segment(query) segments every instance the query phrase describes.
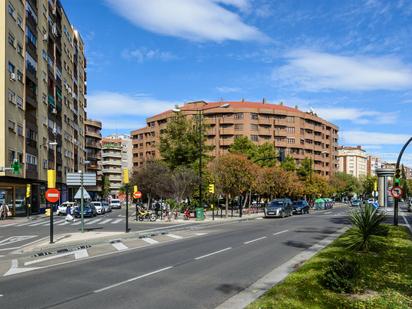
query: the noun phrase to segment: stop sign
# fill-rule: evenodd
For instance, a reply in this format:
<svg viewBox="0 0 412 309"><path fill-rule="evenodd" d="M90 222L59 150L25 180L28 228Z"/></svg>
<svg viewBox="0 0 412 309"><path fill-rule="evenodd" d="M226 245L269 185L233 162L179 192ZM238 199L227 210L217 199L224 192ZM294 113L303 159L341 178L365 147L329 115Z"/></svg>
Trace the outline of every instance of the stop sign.
<svg viewBox="0 0 412 309"><path fill-rule="evenodd" d="M138 199L142 197L142 193L139 191L137 191L133 193L133 197L136 199Z"/></svg>
<svg viewBox="0 0 412 309"><path fill-rule="evenodd" d="M56 203L60 198L60 194L59 190L55 189L48 189L45 194L45 197L48 202L52 203Z"/></svg>

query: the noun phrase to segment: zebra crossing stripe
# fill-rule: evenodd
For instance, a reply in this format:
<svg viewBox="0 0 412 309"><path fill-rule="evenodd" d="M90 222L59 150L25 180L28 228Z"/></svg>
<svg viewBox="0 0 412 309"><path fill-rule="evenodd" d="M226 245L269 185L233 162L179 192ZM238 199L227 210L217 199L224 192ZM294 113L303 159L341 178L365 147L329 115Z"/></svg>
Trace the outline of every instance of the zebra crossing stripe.
<svg viewBox="0 0 412 309"><path fill-rule="evenodd" d="M48 221L41 221L43 222L39 222L32 224L27 225L30 226L37 226L42 225L46 223L46 224L50 222Z"/></svg>
<svg viewBox="0 0 412 309"><path fill-rule="evenodd" d="M121 242L114 242L116 243L112 243L112 245L116 250L120 251L128 249L128 247Z"/></svg>
<svg viewBox="0 0 412 309"><path fill-rule="evenodd" d="M176 239L182 239L183 237L178 235L172 234L166 234L166 236Z"/></svg>
<svg viewBox="0 0 412 309"><path fill-rule="evenodd" d="M60 226L67 225L71 222L65 221L63 222L62 222L58 224L56 224Z"/></svg>
<svg viewBox="0 0 412 309"><path fill-rule="evenodd" d="M111 224L115 224L120 222L123 220L121 219L116 219L112 222L111 223Z"/></svg>
<svg viewBox="0 0 412 309"><path fill-rule="evenodd" d="M81 220L79 219L80 220L71 224L72 225L80 225L81 224Z"/></svg>
<svg viewBox="0 0 412 309"><path fill-rule="evenodd" d="M89 225L94 224L100 221L102 219L98 218L100 219L95 219L90 221L84 224Z"/></svg>
<svg viewBox="0 0 412 309"><path fill-rule="evenodd" d="M111 221L113 219L107 219L103 220L104 221L97 223L100 224L105 224Z"/></svg>
<svg viewBox="0 0 412 309"><path fill-rule="evenodd" d="M160 241L155 240L151 238L142 238L142 240L150 244L155 244L159 242Z"/></svg>

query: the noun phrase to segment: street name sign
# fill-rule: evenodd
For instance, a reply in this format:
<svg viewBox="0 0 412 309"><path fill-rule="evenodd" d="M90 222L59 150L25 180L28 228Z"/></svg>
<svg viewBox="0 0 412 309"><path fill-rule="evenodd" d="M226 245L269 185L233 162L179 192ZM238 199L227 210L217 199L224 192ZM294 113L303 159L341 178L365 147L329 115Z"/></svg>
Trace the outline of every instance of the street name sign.
<svg viewBox="0 0 412 309"><path fill-rule="evenodd" d="M67 173L67 177L66 182L68 186L81 186L81 177L83 177L83 186L96 186L96 174L94 173Z"/></svg>

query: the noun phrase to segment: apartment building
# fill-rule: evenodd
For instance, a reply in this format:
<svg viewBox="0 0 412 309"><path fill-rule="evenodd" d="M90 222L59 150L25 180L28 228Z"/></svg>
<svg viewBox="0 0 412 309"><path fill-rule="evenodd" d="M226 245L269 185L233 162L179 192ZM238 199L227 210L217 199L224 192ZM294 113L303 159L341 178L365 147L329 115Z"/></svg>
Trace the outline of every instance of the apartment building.
<svg viewBox="0 0 412 309"><path fill-rule="evenodd" d="M190 117L199 111L203 110L207 139L206 143L213 148L209 155L216 157L227 153L237 136L246 136L257 145L267 142L273 143L277 150L281 161L288 155L292 156L299 163L305 158L310 158L314 161L313 168L319 175L329 176L334 173L337 168L337 159L338 127L322 119L312 112L303 112L298 109L278 104L239 101L235 102L211 102L199 101L185 104L179 108L184 114ZM146 119L147 126L131 132L133 143L133 165L136 170L146 162L155 159L160 159L160 154L158 148L161 134L174 114L174 110L169 110Z"/></svg>
<svg viewBox="0 0 412 309"><path fill-rule="evenodd" d="M377 176L376 171L376 169L381 168L383 167L384 163L379 156L369 155L367 157L367 175L370 176Z"/></svg>
<svg viewBox="0 0 412 309"><path fill-rule="evenodd" d="M101 163L102 159L102 136L101 132L102 128L102 124L100 121L89 119L85 119L85 136L86 158L86 163L85 168L88 173L96 173L96 186L87 188L90 195L93 200L97 200L101 196L102 186L102 176L103 176Z"/></svg>
<svg viewBox="0 0 412 309"><path fill-rule="evenodd" d="M102 169L103 177L108 179L110 184L110 195L114 198L118 196L120 189L122 185L122 143L120 139L108 138L102 138Z"/></svg>
<svg viewBox="0 0 412 309"><path fill-rule="evenodd" d="M361 146L352 147L350 146L342 146L338 148L338 170L347 174L349 174L357 178L364 177L368 175L368 156Z"/></svg>
<svg viewBox="0 0 412 309"><path fill-rule="evenodd" d="M401 164L401 171L403 168L403 170L405 174L406 179L412 179L412 168L409 167L405 165ZM388 162L384 162L382 166L383 168L396 170L396 163L394 162L390 163Z"/></svg>
<svg viewBox="0 0 412 309"><path fill-rule="evenodd" d="M122 168L126 168L131 172L133 168L133 160L132 147L133 149L131 136L127 134L112 134L104 138L107 139L120 140L121 144L122 152Z"/></svg>
<svg viewBox="0 0 412 309"><path fill-rule="evenodd" d="M57 185L61 192L61 201L66 200L72 193L65 184L66 173L84 169L85 149L84 125L86 101L86 61L84 53L84 43L79 33L73 28L59 0L5 0L0 7L1 40L0 47L0 94L3 98L0 102L0 167L9 167L16 159L23 168L18 176L8 171L0 172L0 199L4 199L12 208L12 212L17 215L26 214L25 192L27 183L32 185L31 212L39 212L45 205L44 196L48 169L57 169Z"/></svg>

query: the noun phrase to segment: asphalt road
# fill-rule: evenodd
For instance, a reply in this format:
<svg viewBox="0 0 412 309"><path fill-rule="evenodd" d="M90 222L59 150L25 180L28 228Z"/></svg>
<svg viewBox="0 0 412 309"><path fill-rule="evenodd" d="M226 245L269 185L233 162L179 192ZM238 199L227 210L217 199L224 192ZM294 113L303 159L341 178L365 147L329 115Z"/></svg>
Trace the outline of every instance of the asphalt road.
<svg viewBox="0 0 412 309"><path fill-rule="evenodd" d="M289 259L341 228L348 223L345 209L340 208L313 214L279 219L265 219L207 226L201 231L207 234L200 237L183 239L134 250L53 267L2 278L0 280L0 308L184 308L214 308Z"/></svg>
<svg viewBox="0 0 412 309"><path fill-rule="evenodd" d="M9 253L19 247L27 245L40 239L49 237L50 233L50 219L42 215L29 219L21 218L4 222L0 226L0 256ZM99 215L93 218L84 218L85 230L91 230L107 232L121 232L125 230L125 209L115 209L111 212L103 215ZM54 215L54 235L78 232L81 230L81 219L76 217L75 222L65 222L65 216L58 216ZM135 216L129 216L129 228L133 231L145 230L151 228L165 227L174 224L160 223L150 223L135 221Z"/></svg>

